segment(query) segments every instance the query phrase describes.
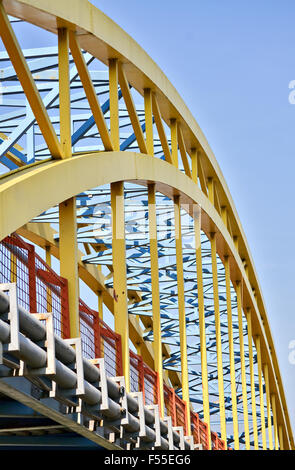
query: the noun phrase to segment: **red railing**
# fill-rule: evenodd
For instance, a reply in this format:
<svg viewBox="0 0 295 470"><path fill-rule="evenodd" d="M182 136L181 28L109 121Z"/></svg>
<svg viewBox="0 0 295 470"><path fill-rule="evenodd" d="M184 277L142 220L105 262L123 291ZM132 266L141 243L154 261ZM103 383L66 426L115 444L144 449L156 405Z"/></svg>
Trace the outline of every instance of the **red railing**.
<svg viewBox="0 0 295 470"><path fill-rule="evenodd" d="M80 298L79 305L80 327L80 333L82 341L82 348L84 357L91 359L95 358L104 357L107 375L111 377L119 376L123 375L122 360L121 336L117 334L106 324L100 319L97 311L90 309Z"/></svg>
<svg viewBox="0 0 295 470"><path fill-rule="evenodd" d="M165 413L169 416L171 416L172 420L173 426L183 426L186 434L188 433L188 429L186 411L186 403L176 394L174 389L169 387L165 383L164 388L164 399Z"/></svg>
<svg viewBox="0 0 295 470"><path fill-rule="evenodd" d="M4 239L0 245L0 283L16 282L18 303L32 313L52 312L54 320L54 327L56 333L64 338L69 338L70 334L69 323L68 294L67 280L56 274L35 252L34 246L27 243L15 234Z"/></svg>
<svg viewBox="0 0 295 470"><path fill-rule="evenodd" d="M145 404L156 404L160 402L159 397L159 383L158 374L154 371L148 366L144 363L142 357L130 350L130 388L132 392L137 391L142 391Z"/></svg>
<svg viewBox="0 0 295 470"><path fill-rule="evenodd" d="M200 444L202 445L202 449L206 450L210 449L209 448L208 427L207 424L202 421L197 413L191 412L191 429L195 444Z"/></svg>
<svg viewBox="0 0 295 470"><path fill-rule="evenodd" d="M68 291L67 280L58 275L35 252L35 247L22 239L16 233L2 240L0 244L0 283L16 282L18 303L32 313L53 312L55 333L64 338L70 338ZM98 312L91 309L80 299L79 304L79 316L83 355L89 359L101 357L105 358L106 373L110 377L123 375L121 337L110 329L99 317ZM144 363L142 357L130 350L130 385L131 391L142 391L145 404L153 404L160 403L159 386L159 375ZM188 432L186 409L186 403L176 394L174 389L164 384L164 414L172 417L172 426L183 426L186 435ZM191 429L195 444L202 444L203 449L209 449L207 425L201 421L197 413L191 412ZM215 432L211 432L212 450L225 450L225 445Z"/></svg>
<svg viewBox="0 0 295 470"><path fill-rule="evenodd" d="M53 312L55 334L65 338L70 338L70 332L68 290L67 280L58 275L35 252L34 246L25 242L17 233L3 239L0 245L0 283L16 282L18 303L32 313ZM117 376L123 374L122 366L121 337L115 333L98 317L98 313L91 309L80 299L79 305L80 325L83 354L88 358L105 357L106 371L109 376Z"/></svg>
<svg viewBox="0 0 295 470"><path fill-rule="evenodd" d="M211 432L211 436L212 450L225 450L225 445L224 441L219 438L216 432Z"/></svg>

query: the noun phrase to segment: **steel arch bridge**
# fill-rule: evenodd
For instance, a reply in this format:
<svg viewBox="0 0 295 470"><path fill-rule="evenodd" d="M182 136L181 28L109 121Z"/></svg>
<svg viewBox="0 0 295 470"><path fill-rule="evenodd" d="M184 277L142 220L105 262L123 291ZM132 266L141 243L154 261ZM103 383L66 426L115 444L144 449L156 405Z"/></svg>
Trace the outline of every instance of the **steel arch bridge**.
<svg viewBox="0 0 295 470"><path fill-rule="evenodd" d="M71 8L64 0L1 0L0 5L1 65L0 144L0 339L2 362L0 369L0 446L11 445L62 445L86 447L91 444L114 449L124 448L293 449L294 443L281 376L263 299L249 247L228 188L215 157L198 125L177 92L159 68L130 36L86 0L71 0ZM42 36L42 47L27 49L23 44L28 33Z"/></svg>

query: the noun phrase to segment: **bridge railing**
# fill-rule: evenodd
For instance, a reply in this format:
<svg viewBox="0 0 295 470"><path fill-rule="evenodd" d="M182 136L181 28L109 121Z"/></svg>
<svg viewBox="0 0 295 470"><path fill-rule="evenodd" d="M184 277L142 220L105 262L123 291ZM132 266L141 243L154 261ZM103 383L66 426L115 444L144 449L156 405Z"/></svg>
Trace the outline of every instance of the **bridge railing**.
<svg viewBox="0 0 295 470"><path fill-rule="evenodd" d="M18 303L32 313L53 312L55 334L65 338L70 338L70 331L67 280L58 275L35 251L34 246L26 242L16 234L12 234L4 239L0 244L0 283L16 282ZM99 318L98 312L90 308L80 298L79 303L79 316L83 355L89 359L104 357L107 376L111 377L123 375L121 337ZM159 378L158 374L145 364L141 356L130 350L130 377L131 391L142 391L145 405L160 403ZM186 435L188 430L186 415L186 403L176 394L174 389L164 383L164 415L171 416L173 426L183 426ZM195 444L202 444L203 449L209 449L208 427L199 417L197 413L191 412L191 431ZM225 450L225 445L216 433L211 432L212 450Z"/></svg>
<svg viewBox="0 0 295 470"><path fill-rule="evenodd" d="M106 370L107 375L111 377L123 375L122 358L121 339L120 335L116 334L110 327L99 318L98 312L89 308L80 298L79 305L80 332L82 343L82 349L84 357L91 359L104 357Z"/></svg>
<svg viewBox="0 0 295 470"><path fill-rule="evenodd" d="M70 334L69 321L69 313L68 290L67 280L60 276L47 264L43 260L35 251L34 246L26 242L16 234L14 234L5 238L0 245L0 283L16 282L18 303L31 313L44 312L52 312L54 320L55 333L64 338L69 338Z"/></svg>
<svg viewBox="0 0 295 470"><path fill-rule="evenodd" d="M225 444L223 440L221 440L217 434L218 433L212 432L211 433L211 438L212 450L225 450Z"/></svg>
<svg viewBox="0 0 295 470"><path fill-rule="evenodd" d="M191 430L194 440L195 444L201 444L204 450L208 450L209 448L209 443L208 428L207 424L202 421L197 413L191 412Z"/></svg>
<svg viewBox="0 0 295 470"><path fill-rule="evenodd" d="M159 381L158 374L154 371L146 364L144 362L141 356L137 354L130 350L130 387L132 392L138 391L142 391L145 404L147 405L159 403L160 399L159 390Z"/></svg>

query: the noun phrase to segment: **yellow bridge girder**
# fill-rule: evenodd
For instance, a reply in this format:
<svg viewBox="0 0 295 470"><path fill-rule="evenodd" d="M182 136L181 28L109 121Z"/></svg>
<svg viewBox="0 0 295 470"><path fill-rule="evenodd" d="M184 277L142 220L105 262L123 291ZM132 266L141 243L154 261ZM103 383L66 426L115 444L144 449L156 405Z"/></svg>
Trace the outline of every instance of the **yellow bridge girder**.
<svg viewBox="0 0 295 470"><path fill-rule="evenodd" d="M137 322L127 318L126 270L115 259L115 282L120 292L118 312L114 310L113 292L104 286L104 279L98 269L84 266L77 250L74 203L76 195L91 188L106 184L112 184L114 195L125 180L152 187L174 201L177 215L182 204L195 221L195 204L200 207L200 220L195 223L196 241L200 228L204 231L211 243L218 368L218 380L222 437L226 437L224 405L216 253L226 267L227 291L231 280L238 297L238 307L246 447L249 448L248 420L242 323L244 312L251 328L250 340L254 339L257 352L261 411L264 417L263 376L266 386L268 420L271 424L270 409L274 419L274 446L286 449L295 447L278 363L263 298L249 247L228 188L215 157L198 125L178 93L152 59L118 26L86 0L72 0L70 9L67 0L0 0L0 34L43 136L53 158L38 164L24 166L8 152L8 157L22 168L0 177L0 240L17 230L42 246L43 240L51 240L51 235L28 231L27 223L49 208L59 205L62 218L60 247L50 241L53 255L61 257L62 271L68 279L71 296L70 314L73 333L77 333L75 325L75 312L77 308L79 275L90 287L102 292L102 300L115 315L118 329L123 337L124 365L128 376L128 326L132 340L142 342L142 354L147 362L154 366L154 352L150 346L142 341L142 331ZM59 35L60 137L59 141L8 19L7 13ZM72 155L70 135L69 46L106 152L97 152ZM81 50L87 51L109 67L110 131L106 125ZM181 263L182 253L180 243L177 248L177 272L179 311L182 376L170 371L170 378L173 385L181 384L187 403L189 399L186 360L186 338ZM132 127L141 153L120 152L118 96L118 83L122 92ZM204 414L210 427L208 394L205 325L204 312L200 311L200 333L201 339ZM146 140L143 133L128 85L130 85L145 98ZM153 157L152 117L154 117L166 162ZM123 241L115 239L113 243L118 257L125 258ZM202 281L200 252L196 249L198 282ZM163 122L171 129L171 151L168 143ZM253 380L253 364L250 363L252 402L254 393ZM178 149L183 165L185 174L178 170ZM143 324L150 328L152 320L142 317ZM160 343L158 330L158 343L156 353L158 368ZM263 447L266 447L265 424L263 419ZM123 208L113 204L122 219ZM230 343L231 369L234 359ZM254 440L257 447L257 429L254 429ZM66 211L64 201L70 201ZM162 352L169 354L169 350L164 347ZM235 441L238 430L235 422Z"/></svg>
<svg viewBox="0 0 295 470"><path fill-rule="evenodd" d="M256 300L243 263L233 241L216 209L192 180L168 163L158 159L152 159L148 156L132 152L103 152L79 155L72 159L56 160L36 165L28 169L22 168L0 180L0 239L2 239L47 209L54 206L58 203L86 190L90 187L95 187L118 181L133 181L139 184L145 184L154 180L157 190L171 198L175 194L179 194L180 202L192 212L194 203L201 207L202 214L201 218L202 230L207 234L216 232L216 250L222 260L227 256L231 267L231 282L236 285L236 279L242 279L244 287L243 304L243 310L251 308L252 316L252 327L253 337L260 336L263 363L268 363L270 392L277 397L277 419L279 424L283 425L284 433L284 449L289 447L288 424L283 388L279 380L279 372L273 359L275 352L270 350L268 336L263 324ZM67 180L63 179L65 174L69 175ZM100 167L104 167L104 172L99 171Z"/></svg>

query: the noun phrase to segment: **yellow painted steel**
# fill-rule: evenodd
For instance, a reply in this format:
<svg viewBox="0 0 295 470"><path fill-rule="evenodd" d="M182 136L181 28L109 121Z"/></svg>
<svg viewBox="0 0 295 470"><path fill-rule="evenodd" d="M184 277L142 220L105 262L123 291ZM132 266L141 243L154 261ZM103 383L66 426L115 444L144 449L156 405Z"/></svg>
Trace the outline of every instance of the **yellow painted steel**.
<svg viewBox="0 0 295 470"><path fill-rule="evenodd" d="M172 163L172 157L168 143L165 131L162 120L162 118L157 99L154 93L152 95L152 100L153 112L156 125L159 136L166 161L170 163Z"/></svg>
<svg viewBox="0 0 295 470"><path fill-rule="evenodd" d="M244 340L243 331L243 321L242 300L242 296L241 281L236 281L237 306L238 314L239 336L240 358L241 376L242 388L243 410L244 425L245 439L245 444L246 450L250 450L249 420L248 412L247 391L246 371L245 362Z"/></svg>
<svg viewBox="0 0 295 470"><path fill-rule="evenodd" d="M37 122L43 135L50 152L53 157L58 158L62 158L62 150L53 127L39 93L20 46L17 40L1 1L0 4L0 33L1 37L23 89L27 99L35 116Z"/></svg>
<svg viewBox="0 0 295 470"><path fill-rule="evenodd" d="M176 119L172 119L170 124L171 134L171 153L173 165L177 168L178 168L178 134L177 130L178 126L177 121Z"/></svg>
<svg viewBox="0 0 295 470"><path fill-rule="evenodd" d="M264 321L263 327L254 323L256 331L260 330L267 341L265 349L263 344L262 352L270 362L270 387L272 391L276 391L278 400L277 407L278 419L283 425L284 445L294 447L292 431L288 414L284 392L272 337L268 323L264 303L253 262L238 216L228 189L212 151L196 122L175 89L154 62L140 47L135 41L105 15L85 0L72 0L70 9L66 0L21 0L5 1L5 8L9 14L21 18L49 31L56 33L59 23L67 24L74 30L80 30L80 46L107 64L111 57L118 57L122 63L126 64L126 75L129 82L136 90L143 94L145 88L152 88L153 92L157 97L160 112L167 125L172 118L177 118L184 134L186 148L197 148L200 153L203 169L199 171L201 186L205 194L206 179L210 177L216 179L220 184L219 193L220 205L228 207L230 233L239 237L240 251L246 262L249 279L249 285L257 292L257 306ZM272 358L268 349L268 345L272 352Z"/></svg>
<svg viewBox="0 0 295 470"><path fill-rule="evenodd" d="M177 127L177 136L179 148L182 160L185 173L188 177L192 178L191 170L187 156L185 144L182 130L179 124Z"/></svg>
<svg viewBox="0 0 295 470"><path fill-rule="evenodd" d="M256 350L257 354L258 375L259 385L260 405L261 423L261 427L262 443L263 451L267 449L266 433L265 422L264 399L263 384L262 363L261 354L261 339L259 335L257 335L255 339Z"/></svg>
<svg viewBox="0 0 295 470"><path fill-rule="evenodd" d="M76 198L73 197L59 204L59 234L60 256L60 270L61 276L66 278L68 282L69 302L70 330L71 337L78 337L80 329L79 320L79 288L78 265L78 258L76 210ZM59 90L60 100L59 104L60 120L60 137L64 159L72 157L71 136L70 103L69 59L69 31L65 28L58 29L58 52L59 74Z"/></svg>
<svg viewBox="0 0 295 470"><path fill-rule="evenodd" d="M111 183L112 228L112 244L114 287L115 302L114 305L115 331L121 335L122 347L122 358L123 370L127 391L130 391L130 375L129 352L129 332L128 313L127 290L126 267L125 227L124 204L124 182ZM115 151L120 149L119 120L118 80L118 59L111 59L109 62L109 85L110 107L110 123L111 137Z"/></svg>
<svg viewBox="0 0 295 470"><path fill-rule="evenodd" d="M284 450L283 437L283 429L282 425L279 425L279 438L280 450Z"/></svg>
<svg viewBox="0 0 295 470"><path fill-rule="evenodd" d="M194 229L195 237L196 259L197 276L198 296L199 327L200 339L201 363L202 385L203 406L204 420L208 427L209 449L211 449L211 438L210 415L209 395L208 378L207 356L206 337L205 310L204 299L203 276L201 241L201 211L199 206L196 203L193 208Z"/></svg>
<svg viewBox="0 0 295 470"><path fill-rule="evenodd" d="M194 148L192 149L191 150L192 170L192 178L194 182L198 185L198 154L196 149Z"/></svg>
<svg viewBox="0 0 295 470"><path fill-rule="evenodd" d="M102 321L103 319L103 298L102 291L98 291L98 311L99 317Z"/></svg>
<svg viewBox="0 0 295 470"><path fill-rule="evenodd" d="M251 395L252 422L254 441L254 446L255 450L259 449L258 435L257 416L256 404L255 385L254 365L253 356L253 343L252 326L252 322L251 313L250 309L246 309L246 314L248 334L248 347L249 359L250 373Z"/></svg>
<svg viewBox="0 0 295 470"><path fill-rule="evenodd" d="M216 244L216 233L211 233L210 239L211 249L212 278L213 286L214 308L215 325L216 341L217 365L218 383L219 401L220 421L221 437L224 441L227 450L226 420L225 412L224 389L223 373L222 350L221 336L220 313L219 303L218 284L217 259Z"/></svg>
<svg viewBox="0 0 295 470"><path fill-rule="evenodd" d="M202 161L202 152L198 152L198 161L197 159L198 165L198 172L200 184L201 188L205 195L207 195L207 183L205 174Z"/></svg>
<svg viewBox="0 0 295 470"><path fill-rule="evenodd" d="M120 147L119 121L119 112L118 89L118 59L109 59L109 89L110 111L110 126L111 138L113 145L115 151L119 151Z"/></svg>
<svg viewBox="0 0 295 470"><path fill-rule="evenodd" d="M115 301L114 306L115 332L121 335L123 372L125 377L126 389L129 393L130 388L129 334L127 295L126 264L125 229L124 200L124 182L111 183L111 197L112 219L112 245L113 267L113 280Z"/></svg>
<svg viewBox="0 0 295 470"><path fill-rule="evenodd" d="M271 403L271 399L269 387L268 367L266 363L263 366L263 370L265 385L266 398L267 406L267 413L268 441L268 448L273 451L273 445L272 424L272 418Z"/></svg>
<svg viewBox="0 0 295 470"><path fill-rule="evenodd" d="M239 450L239 430L237 408L236 383L235 377L236 373L235 368L234 345L233 336L232 310L231 299L230 268L229 259L227 255L224 260L225 273L226 289L227 312L228 326L228 338L229 352L230 368L231 390L232 417L233 421L234 450Z"/></svg>
<svg viewBox="0 0 295 470"><path fill-rule="evenodd" d="M59 76L59 103L60 125L60 137L64 158L69 158L72 156L71 135L71 118L70 95L69 61L69 31L65 28L58 29L58 54Z"/></svg>
<svg viewBox="0 0 295 470"><path fill-rule="evenodd" d="M174 196L174 209L175 231L176 258L177 278L177 293L179 317L179 338L180 342L181 364L182 392L182 398L187 404L186 408L187 416L188 434L191 435L191 430L189 388L188 364L187 353L186 319L185 309L184 284L183 264L182 241L181 216L181 208L179 196Z"/></svg>
<svg viewBox="0 0 295 470"><path fill-rule="evenodd" d="M114 150L109 133L100 104L98 100L94 86L92 82L88 68L79 45L77 39L76 35L71 31L69 35L69 42L71 50L72 55L74 59L87 99L94 119L102 141L104 146L105 150Z"/></svg>
<svg viewBox="0 0 295 470"><path fill-rule="evenodd" d="M78 269L77 246L76 204L76 198L73 197L59 204L59 239L60 261L60 273L62 277L66 278L68 282L70 327L70 334L73 339L80 335L79 318L79 284Z"/></svg>
<svg viewBox="0 0 295 470"><path fill-rule="evenodd" d="M152 302L153 320L153 333L154 339L153 343L154 353L154 367L156 372L158 372L159 379L160 403L161 415L164 416L164 400L163 377L163 368L162 345L161 330L160 303L159 278L158 249L157 234L156 196L155 184L153 183L148 185L148 204L149 226L150 249L151 271Z"/></svg>
<svg viewBox="0 0 295 470"><path fill-rule="evenodd" d="M15 283L17 282L17 256L12 253L11 252L10 263L10 282Z"/></svg>
<svg viewBox="0 0 295 470"><path fill-rule="evenodd" d="M46 293L47 299L47 310L48 312L52 311L52 292L50 288L51 287L47 287L47 295ZM49 245L46 245L45 248L45 254L46 258L45 259L48 266L51 267L51 249Z"/></svg>
<svg viewBox="0 0 295 470"><path fill-rule="evenodd" d="M146 140L147 152L150 155L154 156L154 148L153 127L153 119L152 98L152 93L151 89L145 89L144 92L144 98L145 120L146 129L145 127L146 136Z"/></svg>
<svg viewBox="0 0 295 470"><path fill-rule="evenodd" d="M212 182L216 178L219 185L213 184L214 205L219 213L222 207L229 205L229 227L234 226L228 233L238 233L240 241L240 252L244 254L244 271L249 280L249 286L258 292L257 305L263 317L265 329L257 322L254 329L261 334L263 361L269 361L270 372L269 389L276 392L275 398L278 408L278 423L285 423L278 426L282 448L285 441L288 447L289 436L293 440L288 419L284 412L286 408L284 395L275 354L271 359L268 348L268 343L273 352L273 344L265 313L264 307L251 257L243 234L240 230L239 221L225 183L212 153L204 137L181 100L165 78L140 48L104 16L84 2L73 0L70 10L63 1L58 1L58 21L54 21L57 2L53 1L45 4L43 0L39 0L38 5L29 0L22 0L22 16L44 27L47 20L46 29L56 31L56 25L65 24L76 29L75 24L82 22L85 34L81 34L82 47L88 50L90 38L95 46L92 50L102 55L112 53L114 57L120 57L120 62L127 63L125 81L130 96L128 81L140 91L142 86L149 87L153 84L153 98L156 103L155 119L163 147L166 159L170 161L171 156L169 148L163 137L164 131L161 117L168 124L172 118L176 119L177 139L186 174L190 176L189 165L186 153L186 149L199 147L197 160L192 152L193 178L196 183L199 177L202 190L206 194L206 186L208 177ZM53 156L59 158L63 156L58 140L45 110L39 109L37 120L50 150ZM114 147L119 150L118 114L116 101L118 101L117 92L118 72L116 58L113 77L110 81L117 87L111 85L113 92L112 119L113 126ZM66 158L70 156L70 141L67 137L69 133L69 115L67 111L67 105L61 105L65 113L61 123L61 139ZM65 52L60 60L60 72L63 82L62 89L66 90L68 79L68 68ZM24 69L22 61L18 57L16 61L20 67L27 90L35 86L29 71ZM134 109L129 106L129 113L134 114L133 119L137 127L141 151L146 154L148 146L146 148ZM59 52L66 48L68 31L63 29L58 31L60 42ZM40 104L37 93L30 93L31 101L36 110ZM6 8L16 9L12 14L17 12L18 1L5 2ZM75 217L73 213L68 215L69 232L75 223ZM111 48L105 47L95 47L102 41L106 44L112 43ZM68 101L69 94L61 93L62 102ZM39 6L44 14L36 15L35 11ZM151 78L146 79L143 75L148 69ZM63 64L66 69L66 74L61 73ZM65 35L65 41L61 41L62 31ZM102 59L106 62L111 58L106 56ZM254 310L255 322L259 318ZM277 392L276 376L278 381L278 392ZM9 220L8 225L15 223ZM57 200L59 203L66 198ZM72 207L76 202L72 200ZM105 148L112 149L111 145ZM15 46L10 44L11 49Z"/></svg>
<svg viewBox="0 0 295 470"><path fill-rule="evenodd" d="M278 432L277 415L276 410L276 398L275 394L271 394L271 400L272 408L273 420L274 436L275 450L277 450L279 449Z"/></svg>
<svg viewBox="0 0 295 470"><path fill-rule="evenodd" d="M141 126L139 120L136 109L133 99L126 76L125 72L121 63L118 63L118 77L120 86L126 106L129 116L134 132L141 153L148 153L147 150L146 144Z"/></svg>
<svg viewBox="0 0 295 470"><path fill-rule="evenodd" d="M152 88L157 106L155 114L169 123L171 119L177 119L178 125L183 131L183 149L198 148L198 173L202 190L206 195L206 182L208 178L218 182L218 188L214 185L213 190L216 208L219 213L221 207L228 206L228 234L222 230L223 238L231 249L231 237L234 233L239 239L239 248L244 260L244 267L240 266L239 251L231 252L236 264L244 280L248 297L246 302L252 303L253 299L252 291L256 291L257 299L253 311L253 330L261 336L261 355L269 367L269 391L276 396L278 428L282 430L282 445L289 446L289 439L294 446L285 400L281 378L263 302L253 262L232 201L229 192L214 156L206 140L185 105L164 75L138 45L103 14L83 0L72 0L70 9L65 0L37 0L23 0L14 2L5 1L5 8L12 14L16 16L21 13L22 18L56 33L60 24L65 24L70 28L79 30L82 48L91 52L106 63L110 60L109 54L120 59L126 70L126 80L140 92L147 88ZM45 109L45 115L38 116L39 120L46 119L42 124L46 131L44 136L48 146L52 150L57 143L57 151L61 148L49 120ZM111 119L115 131L111 133L115 149L119 150L119 139L115 120ZM42 196L36 205L41 206L42 201L56 199L58 204L68 196L61 199L52 194L47 199ZM5 220L3 231L17 223L9 218ZM164 151L167 162L171 156L168 145ZM38 108L38 98L33 92L31 99ZM61 157L63 152L50 151L54 157ZM28 88L32 85L29 74L25 79ZM26 207L19 219L23 219L30 209ZM212 220L217 221L213 208L206 212L214 216ZM71 183L64 188L64 192L71 192ZM112 87L114 100L118 90ZM34 194L35 190L32 186L29 190ZM161 126L158 118L158 133ZM1 223L4 218L0 212ZM120 169L124 174L124 169L120 165ZM144 180L143 172L139 176ZM259 321L262 316L263 324ZM117 79L111 83L117 83ZM74 196L73 192L69 197ZM115 173L114 168L111 173Z"/></svg>

